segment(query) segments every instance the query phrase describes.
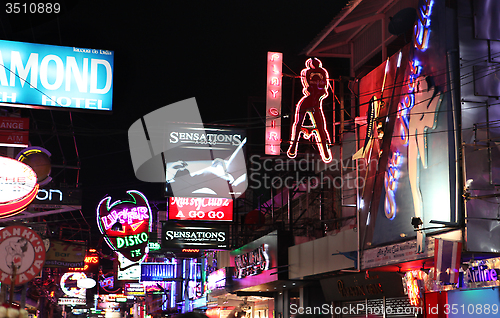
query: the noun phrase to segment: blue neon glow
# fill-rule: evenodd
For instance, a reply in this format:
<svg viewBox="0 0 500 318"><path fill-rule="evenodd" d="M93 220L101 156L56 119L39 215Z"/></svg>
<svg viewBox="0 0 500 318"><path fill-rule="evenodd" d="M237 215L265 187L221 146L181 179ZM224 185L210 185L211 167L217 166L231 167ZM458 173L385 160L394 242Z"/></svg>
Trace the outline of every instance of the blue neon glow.
<svg viewBox="0 0 500 318"><path fill-rule="evenodd" d="M9 106L22 107L27 105L108 111L112 110L114 51L105 50L87 49L0 40L0 104Z"/></svg>

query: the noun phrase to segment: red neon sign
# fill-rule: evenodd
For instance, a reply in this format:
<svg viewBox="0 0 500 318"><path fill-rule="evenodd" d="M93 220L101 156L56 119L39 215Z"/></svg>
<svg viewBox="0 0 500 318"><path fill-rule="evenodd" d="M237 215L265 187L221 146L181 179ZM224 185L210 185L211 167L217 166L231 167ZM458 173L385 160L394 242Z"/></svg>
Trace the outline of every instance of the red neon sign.
<svg viewBox="0 0 500 318"><path fill-rule="evenodd" d="M282 74L282 61L283 57L282 53L268 52L267 77L266 111L265 153L269 155L280 155L281 131L281 108Z"/></svg>
<svg viewBox="0 0 500 318"><path fill-rule="evenodd" d="M31 167L19 161L5 157L0 157L0 218L10 217L23 211L35 198L38 192L37 176Z"/></svg>
<svg viewBox="0 0 500 318"><path fill-rule="evenodd" d="M80 268L68 268L69 271L83 271L81 272L88 270L90 264L98 264L99 262L99 258L97 254L94 255L89 255L85 257L84 262L84 267ZM89 251L90 253L90 250Z"/></svg>
<svg viewBox="0 0 500 318"><path fill-rule="evenodd" d="M169 203L168 218L169 220L220 221L233 221L233 202L231 199L219 198L196 198L174 197L169 197Z"/></svg>
<svg viewBox="0 0 500 318"><path fill-rule="evenodd" d="M184 253L198 253L201 251L198 249L182 249L181 252Z"/></svg>
<svg viewBox="0 0 500 318"><path fill-rule="evenodd" d="M310 58L305 62L306 68L301 71L301 80L303 87L303 96L297 104L291 132L290 145L287 154L289 158L295 158L297 154L298 143L301 137L309 140L313 135L323 161L326 163L332 162L332 154L330 148L331 140L326 125L325 117L323 111L323 100L329 95L328 90L330 86L328 72L323 68L320 60L315 58ZM304 121L308 115L312 125L304 125Z"/></svg>

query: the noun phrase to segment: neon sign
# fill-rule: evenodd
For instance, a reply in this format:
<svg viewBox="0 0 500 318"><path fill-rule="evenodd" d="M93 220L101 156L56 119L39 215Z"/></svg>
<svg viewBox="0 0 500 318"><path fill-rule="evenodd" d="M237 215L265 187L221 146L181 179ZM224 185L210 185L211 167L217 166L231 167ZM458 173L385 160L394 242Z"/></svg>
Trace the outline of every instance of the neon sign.
<svg viewBox="0 0 500 318"><path fill-rule="evenodd" d="M148 253L148 235L152 228L152 218L151 209L145 196L141 193L134 190L126 191L133 199L129 201L117 201L111 204L111 197L104 198L99 204L97 208L97 222L101 233L105 235L105 239L108 244L113 250L121 253L125 257L132 261L139 261Z"/></svg>
<svg viewBox="0 0 500 318"><path fill-rule="evenodd" d="M320 60L315 58L310 58L305 62L306 68L301 71L301 80L303 87L303 96L297 104L291 132L290 145L287 154L289 158L296 158L298 143L302 135L308 141L313 135L323 161L326 163L332 162L332 154L330 148L331 140L326 126L326 122L323 111L323 101L328 95L328 89L330 86L328 72L323 68ZM303 125L307 116L310 120L312 125Z"/></svg>
<svg viewBox="0 0 500 318"><path fill-rule="evenodd" d="M189 220L212 221L233 221L233 202L231 199L213 198L194 198L170 197L169 199L168 220Z"/></svg>
<svg viewBox="0 0 500 318"><path fill-rule="evenodd" d="M430 24L431 20L430 17L434 0L426 0L422 6L418 11L418 18L415 24L414 29L414 44L416 48L422 51L426 50L428 46L429 37L430 33Z"/></svg>
<svg viewBox="0 0 500 318"><path fill-rule="evenodd" d="M36 174L31 167L23 163L13 159L5 157L0 157L0 218L10 217L23 211L34 199L38 191L39 186L37 183L37 178Z"/></svg>
<svg viewBox="0 0 500 318"><path fill-rule="evenodd" d="M393 153L391 158L389 159L388 168L385 173L385 180L386 197L384 205L385 209L385 216L391 220L396 216L395 192L397 188L397 181L399 178L401 162L401 154L397 151Z"/></svg>
<svg viewBox="0 0 500 318"><path fill-rule="evenodd" d="M405 286L405 291L407 292L409 300L411 305L418 307L422 306L423 297L425 290L425 285L424 283L427 278L427 274L425 272L418 270L414 270L416 271L411 271L406 273L403 279L403 282Z"/></svg>
<svg viewBox="0 0 500 318"><path fill-rule="evenodd" d="M260 274L264 271L269 269L270 259L268 252L269 248L268 244L262 244L257 248L247 253L235 256L234 260L235 266L235 278L243 278L248 276L252 276Z"/></svg>
<svg viewBox="0 0 500 318"><path fill-rule="evenodd" d="M86 274L82 272L68 272L61 277L60 286L65 295L70 297L81 298L86 298L86 289L77 287L77 282L78 280L87 278Z"/></svg>
<svg viewBox="0 0 500 318"><path fill-rule="evenodd" d="M84 260L84 267L74 268L68 268L68 271L87 271L91 265L99 264L99 257L94 251L93 255L87 255Z"/></svg>
<svg viewBox="0 0 500 318"><path fill-rule="evenodd" d="M282 53L268 52L267 61L267 83L266 106L266 132L265 153L269 155L280 155L281 131L281 120L282 78L282 67L283 57Z"/></svg>

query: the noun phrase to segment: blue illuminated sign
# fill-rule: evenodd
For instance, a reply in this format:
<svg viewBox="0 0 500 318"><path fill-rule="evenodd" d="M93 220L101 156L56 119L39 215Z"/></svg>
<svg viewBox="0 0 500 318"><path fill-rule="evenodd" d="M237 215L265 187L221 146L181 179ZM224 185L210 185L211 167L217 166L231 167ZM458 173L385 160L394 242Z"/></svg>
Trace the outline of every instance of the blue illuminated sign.
<svg viewBox="0 0 500 318"><path fill-rule="evenodd" d="M177 265L174 261L173 263L141 263L141 281L155 281L172 280L177 277Z"/></svg>
<svg viewBox="0 0 500 318"><path fill-rule="evenodd" d="M8 41L0 40L0 105L7 106L37 108L55 107L88 110L101 110L112 111L113 69L114 52L108 50L88 49Z"/></svg>

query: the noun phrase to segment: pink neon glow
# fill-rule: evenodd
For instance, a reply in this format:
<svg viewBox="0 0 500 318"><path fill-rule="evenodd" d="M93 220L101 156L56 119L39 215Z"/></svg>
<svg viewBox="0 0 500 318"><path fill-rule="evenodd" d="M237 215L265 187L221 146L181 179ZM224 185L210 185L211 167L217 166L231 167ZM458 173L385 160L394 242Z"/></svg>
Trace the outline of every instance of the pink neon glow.
<svg viewBox="0 0 500 318"><path fill-rule="evenodd" d="M270 108L269 111L268 111L271 116L279 116L279 110L273 107L274 108Z"/></svg>
<svg viewBox="0 0 500 318"><path fill-rule="evenodd" d="M271 80L270 84L272 85L279 86L280 84L280 80L276 77L272 77Z"/></svg>
<svg viewBox="0 0 500 318"><path fill-rule="evenodd" d="M266 154L276 155L280 153L281 135L281 110L282 68L282 54L275 52L268 52L267 83L267 88L268 92L266 98L266 115L265 150Z"/></svg>
<svg viewBox="0 0 500 318"><path fill-rule="evenodd" d="M328 72L323 68L320 60L315 58L310 58L305 62L306 68L301 71L301 80L303 87L303 96L297 104L291 133L290 144L287 154L289 158L296 158L298 143L302 135L306 139L310 139L313 135L323 161L326 163L332 162L332 156L330 148L330 137L326 127L326 121L324 115L322 102L328 95L328 89L330 85ZM304 126L303 123L307 115L311 121L313 126Z"/></svg>
<svg viewBox="0 0 500 318"><path fill-rule="evenodd" d="M271 59L269 60L274 61L275 61L280 59L280 55L276 53L275 53L271 55Z"/></svg>
<svg viewBox="0 0 500 318"><path fill-rule="evenodd" d="M268 139L271 140L277 141L278 139L278 134L275 132L270 132L269 137Z"/></svg>

